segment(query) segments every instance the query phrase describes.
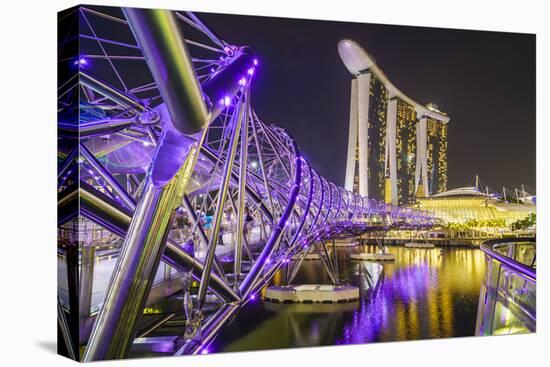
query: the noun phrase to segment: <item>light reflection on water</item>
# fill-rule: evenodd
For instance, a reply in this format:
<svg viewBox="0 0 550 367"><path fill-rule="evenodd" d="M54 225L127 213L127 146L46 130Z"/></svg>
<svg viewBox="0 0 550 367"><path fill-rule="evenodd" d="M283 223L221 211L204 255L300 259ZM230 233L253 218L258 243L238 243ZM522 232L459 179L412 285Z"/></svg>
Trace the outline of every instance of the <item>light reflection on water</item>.
<svg viewBox="0 0 550 367"><path fill-rule="evenodd" d="M459 248L409 249L402 247L392 247L388 250L396 255L396 262L383 264L384 268L378 288L370 291L365 278L365 265L373 273L373 264L349 262L348 257L352 250L344 249L338 250L339 265L342 280L360 287L361 300L353 304L337 305L283 305L258 302L246 306L232 323L224 327L214 344L213 351L220 352L343 344L350 344L474 335L480 285L485 271L483 253L479 249ZM320 283L329 281L320 261L309 261L305 263L293 283ZM274 283L280 283L284 277L282 270L274 279Z"/></svg>

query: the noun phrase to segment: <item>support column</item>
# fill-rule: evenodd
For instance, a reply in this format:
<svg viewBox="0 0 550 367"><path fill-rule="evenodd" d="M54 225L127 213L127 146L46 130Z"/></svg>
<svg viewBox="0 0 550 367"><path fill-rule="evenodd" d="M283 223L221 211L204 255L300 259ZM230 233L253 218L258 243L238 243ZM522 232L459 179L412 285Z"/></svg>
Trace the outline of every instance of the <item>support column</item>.
<svg viewBox="0 0 550 367"><path fill-rule="evenodd" d="M419 195L418 190L420 183L422 183L424 197L428 197L428 181L427 158L427 120L426 116L419 117L419 121L417 124L417 155L415 177L415 192L417 196Z"/></svg>
<svg viewBox="0 0 550 367"><path fill-rule="evenodd" d="M230 143L227 152L227 157L223 169L223 175L220 183L215 214L212 226L212 232L209 241L207 251L204 262L204 269L202 274L197 297L197 309L201 311L204 304L211 275L211 269L215 256L215 251L222 222L224 206L230 183L234 160L237 147L237 142L240 135L241 122L245 117L244 104L241 100L236 108L239 110L234 111L231 123L232 127L232 131Z"/></svg>
<svg viewBox="0 0 550 367"><path fill-rule="evenodd" d="M247 176L248 162L248 137L249 103L249 89L246 97L247 101L245 115L241 123L241 147L239 163L239 188L238 195L237 218L237 238L234 256L234 286L237 291L239 279L241 271L241 261L243 244L246 240L244 233L244 226L249 224L245 223L246 199L246 195L245 188Z"/></svg>
<svg viewBox="0 0 550 367"><path fill-rule="evenodd" d="M79 301L79 315L80 325L83 325L83 323L90 315L93 286L93 278L95 258L95 248L91 245L82 246L80 280Z"/></svg>
<svg viewBox="0 0 550 367"><path fill-rule="evenodd" d="M368 187L368 131L369 123L368 119L370 95L370 89L371 73L362 74L357 77L358 83L358 90L357 94L358 98L358 131L359 153L359 194L363 196L368 196L369 192Z"/></svg>
<svg viewBox="0 0 550 367"><path fill-rule="evenodd" d="M394 207L398 205L398 191L397 182L398 184L397 169L396 144L397 124L397 106L398 102L397 98L394 98L389 101L388 106L386 126L386 139L387 153L386 158L389 168L391 191L391 203Z"/></svg>
<svg viewBox="0 0 550 367"><path fill-rule="evenodd" d="M345 182L345 189L349 191L353 191L354 181L354 176L359 173L356 170L356 166L358 142L358 83L357 79L352 79L351 88L350 114L347 158Z"/></svg>
<svg viewBox="0 0 550 367"><path fill-rule="evenodd" d="M78 248L80 244L78 241L73 244L67 244L66 251L67 274L69 299L69 314L67 320L68 325L72 342L74 343L75 349L78 352L80 342L79 331L80 327L79 320L79 263L79 259Z"/></svg>

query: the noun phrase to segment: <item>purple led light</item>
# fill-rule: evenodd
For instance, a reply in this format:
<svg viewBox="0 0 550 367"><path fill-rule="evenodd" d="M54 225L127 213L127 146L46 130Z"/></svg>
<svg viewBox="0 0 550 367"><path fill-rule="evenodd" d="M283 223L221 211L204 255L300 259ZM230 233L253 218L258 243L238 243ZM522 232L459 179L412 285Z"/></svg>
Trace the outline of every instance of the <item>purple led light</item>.
<svg viewBox="0 0 550 367"><path fill-rule="evenodd" d="M88 62L84 57L80 57L74 61L73 64L81 67L88 64Z"/></svg>
<svg viewBox="0 0 550 367"><path fill-rule="evenodd" d="M230 105L231 101L231 98L228 96L224 96L226 97L221 98L219 102L222 105L226 106L226 107Z"/></svg>
<svg viewBox="0 0 550 367"><path fill-rule="evenodd" d="M253 75L254 74L255 68L253 67L251 68L249 68L247 72L248 72L249 75Z"/></svg>
<svg viewBox="0 0 550 367"><path fill-rule="evenodd" d="M204 348L201 352L202 355L208 354L209 352L208 348Z"/></svg>
<svg viewBox="0 0 550 367"><path fill-rule="evenodd" d="M254 59L253 62L253 63L256 67L258 64L258 59Z"/></svg>
<svg viewBox="0 0 550 367"><path fill-rule="evenodd" d="M253 293L250 297L250 300L255 300L256 299L256 295L254 294Z"/></svg>

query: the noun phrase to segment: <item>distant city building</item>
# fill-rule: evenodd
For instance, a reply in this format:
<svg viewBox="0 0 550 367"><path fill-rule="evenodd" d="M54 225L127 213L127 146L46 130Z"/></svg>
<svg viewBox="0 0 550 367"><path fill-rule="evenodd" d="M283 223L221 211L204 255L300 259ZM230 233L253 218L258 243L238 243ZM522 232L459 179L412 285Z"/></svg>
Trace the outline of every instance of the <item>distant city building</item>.
<svg viewBox="0 0 550 367"><path fill-rule="evenodd" d="M463 187L439 193L429 197L417 199L416 203L410 205L411 208L426 210L433 214L435 218L439 219L446 223L465 223L471 220L475 220L481 222L496 220L502 221L505 226L509 226L513 223L524 218L530 213L536 212L536 207L534 203L509 202L504 200L500 197L483 192L475 187Z"/></svg>
<svg viewBox="0 0 550 367"><path fill-rule="evenodd" d="M348 150L345 184L345 188L371 198L385 201L394 205L401 205L409 203L417 197L426 197L447 190L447 124L450 119L433 104L422 105L412 100L393 85L368 53L351 40L341 40L338 46L339 53L345 65L355 78L352 79L351 92Z"/></svg>
<svg viewBox="0 0 550 367"><path fill-rule="evenodd" d="M419 134L425 134L427 139L426 148L426 173L422 172L422 177L423 181L428 183L425 189L430 196L447 190L447 122L429 115L425 115L419 120L418 127ZM429 110L443 115L442 111L437 110L437 106L433 104L427 104Z"/></svg>

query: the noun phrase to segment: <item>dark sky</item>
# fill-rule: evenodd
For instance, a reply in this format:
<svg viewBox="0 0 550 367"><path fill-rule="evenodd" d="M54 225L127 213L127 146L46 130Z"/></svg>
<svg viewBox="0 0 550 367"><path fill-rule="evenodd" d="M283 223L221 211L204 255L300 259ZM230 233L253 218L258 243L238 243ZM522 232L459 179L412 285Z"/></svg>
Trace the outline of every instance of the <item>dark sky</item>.
<svg viewBox="0 0 550 367"><path fill-rule="evenodd" d="M349 38L359 43L376 59L377 63L396 86L415 101L422 103L434 102L451 117L448 133L449 188L473 184L476 172L488 186L499 191L503 185L509 188L518 187L523 183L535 189L535 35L396 26L228 15L200 14L203 20L224 39L233 44L250 46L256 51L260 61L260 68L253 85L252 104L262 120L288 128L297 140L303 154L321 174L339 185L344 184L349 113L351 75L341 61L337 52L337 44L340 39Z"/></svg>

